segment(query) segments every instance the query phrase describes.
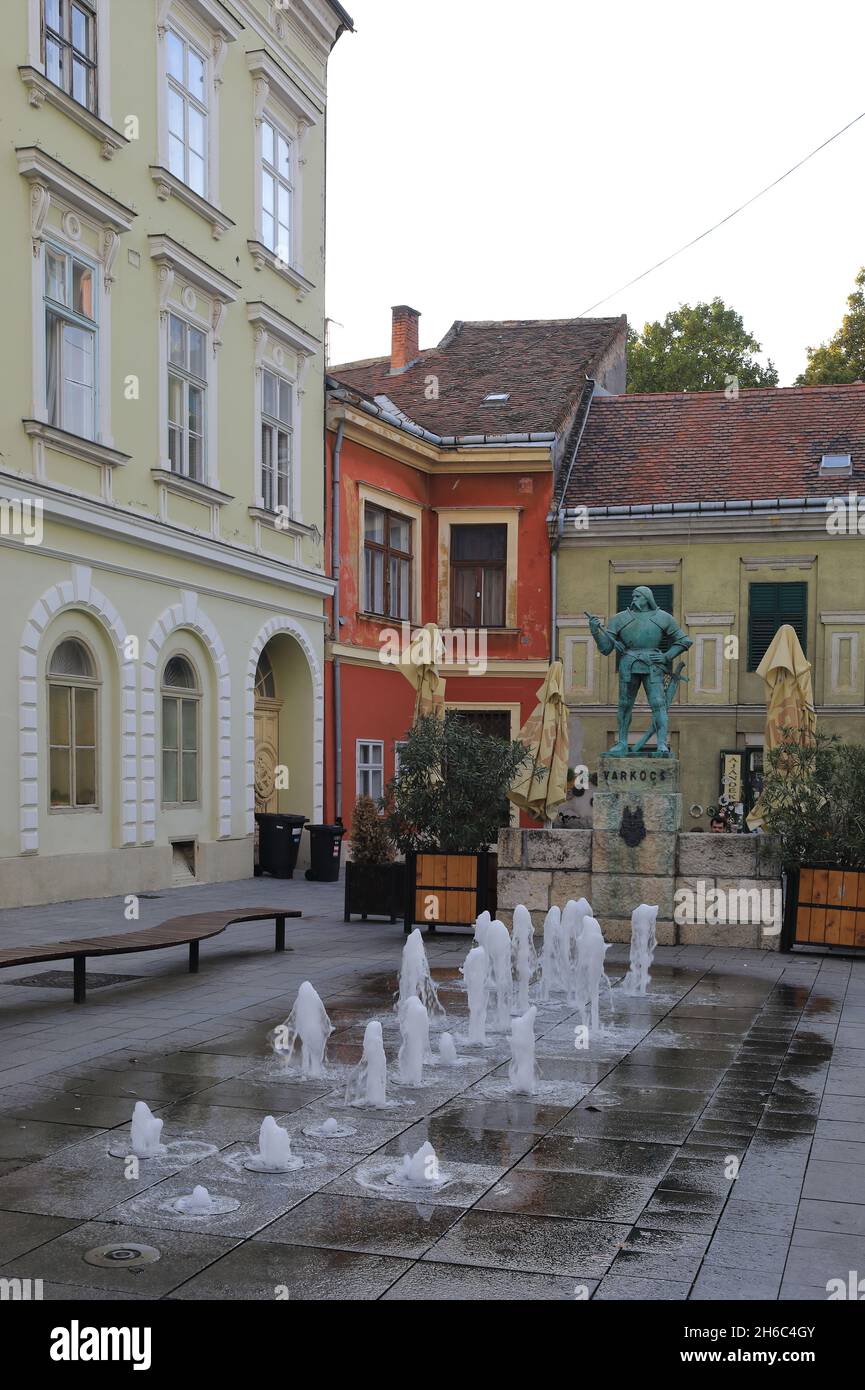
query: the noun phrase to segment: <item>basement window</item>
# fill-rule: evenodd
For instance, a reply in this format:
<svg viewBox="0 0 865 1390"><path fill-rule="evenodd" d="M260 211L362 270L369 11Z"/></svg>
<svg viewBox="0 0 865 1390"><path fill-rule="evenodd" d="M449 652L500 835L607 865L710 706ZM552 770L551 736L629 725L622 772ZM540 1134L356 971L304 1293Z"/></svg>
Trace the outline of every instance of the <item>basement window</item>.
<svg viewBox="0 0 865 1390"><path fill-rule="evenodd" d="M852 459L849 453L844 454L839 453L835 454L824 454L821 459L820 473L833 475L848 474L852 472Z"/></svg>

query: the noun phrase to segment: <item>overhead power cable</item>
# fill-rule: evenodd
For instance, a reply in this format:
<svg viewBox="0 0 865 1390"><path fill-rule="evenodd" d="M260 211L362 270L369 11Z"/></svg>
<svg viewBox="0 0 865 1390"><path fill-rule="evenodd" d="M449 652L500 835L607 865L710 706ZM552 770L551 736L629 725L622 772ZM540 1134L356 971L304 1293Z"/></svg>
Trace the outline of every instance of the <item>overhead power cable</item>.
<svg viewBox="0 0 865 1390"><path fill-rule="evenodd" d="M697 244L731 220L773 189L865 117L865 110L846 125L829 137L790 168L730 213L694 238L635 277L581 312L580 317L586 316L619 294L628 289Z"/></svg>

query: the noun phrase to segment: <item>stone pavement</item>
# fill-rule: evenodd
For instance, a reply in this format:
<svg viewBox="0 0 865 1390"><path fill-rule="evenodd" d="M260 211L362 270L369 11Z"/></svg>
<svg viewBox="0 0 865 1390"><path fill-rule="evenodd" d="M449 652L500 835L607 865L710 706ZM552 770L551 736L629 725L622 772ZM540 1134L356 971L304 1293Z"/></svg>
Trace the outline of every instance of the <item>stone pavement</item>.
<svg viewBox="0 0 865 1390"><path fill-rule="evenodd" d="M184 949L93 961L93 973L134 976L72 1005L70 991L12 983L67 963L0 972L0 1279L43 1279L46 1299L302 1299L827 1299L826 1283L865 1266L865 962L691 947L659 948L648 996L640 1001L613 990L614 1013L587 1052L575 1049L575 1016L565 1005L542 1006L538 1018L539 1094L517 1099L508 1091L506 1037L481 1050L460 1042L467 1011L458 972L469 938L427 936L428 953L463 1066L429 1066L421 1090L395 1086L398 1034L392 1006L403 936L398 924L341 922L342 886L256 881L169 891L141 902L141 924L210 907L268 904L302 908L303 920L287 923L291 954L276 956L268 924L235 927L201 947L201 974L189 976ZM323 1082L304 1081L269 1052L267 1032L286 1016L304 978L316 984L335 1026ZM122 899L0 912L0 940L15 943L124 930ZM393 1107L385 1111L345 1108L344 1085L371 1017L383 1021ZM286 1125L304 1168L285 1175L259 1175L242 1168L267 1113ZM140 1097L164 1118L168 1153L128 1174L124 1158L132 1105ZM412 1197L386 1181L396 1162L429 1138L448 1182L434 1192ZM198 1183L241 1204L232 1214L202 1218L178 1215L171 1203ZM85 1263L88 1250L131 1241L157 1248L160 1259L140 1266ZM356 1132L338 1140L308 1136L302 1131L332 1115ZM606 962L614 986L625 970L625 947L613 947Z"/></svg>

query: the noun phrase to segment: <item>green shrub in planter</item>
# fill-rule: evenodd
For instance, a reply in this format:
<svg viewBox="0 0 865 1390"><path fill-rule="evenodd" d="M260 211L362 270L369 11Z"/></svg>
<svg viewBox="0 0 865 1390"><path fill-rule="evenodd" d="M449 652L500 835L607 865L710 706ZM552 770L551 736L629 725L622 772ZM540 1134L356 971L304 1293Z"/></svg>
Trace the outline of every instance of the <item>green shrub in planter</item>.
<svg viewBox="0 0 865 1390"><path fill-rule="evenodd" d="M809 864L865 869L865 745L846 743L818 731L814 742L801 742L792 730L783 730L783 741L766 753L761 806L769 845L788 871Z"/></svg>

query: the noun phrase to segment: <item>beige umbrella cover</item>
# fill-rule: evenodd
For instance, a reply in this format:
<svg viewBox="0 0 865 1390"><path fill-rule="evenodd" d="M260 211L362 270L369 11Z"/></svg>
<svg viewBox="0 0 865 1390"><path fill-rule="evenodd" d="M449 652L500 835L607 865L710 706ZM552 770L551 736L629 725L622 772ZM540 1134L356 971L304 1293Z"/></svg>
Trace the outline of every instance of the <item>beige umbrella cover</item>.
<svg viewBox="0 0 865 1390"><path fill-rule="evenodd" d="M508 798L540 821L552 820L567 794L567 777L569 745L567 711L563 696L563 664L558 661L552 663L542 686L537 692L539 702L516 738L528 747L530 756L520 769L508 793Z"/></svg>
<svg viewBox="0 0 865 1390"><path fill-rule="evenodd" d="M786 623L777 632L757 669L757 674L765 681L767 688L767 712L764 745L766 752L784 742L784 730L791 730L803 743L813 741L816 728L811 669L794 629ZM747 817L747 824L752 831L763 826L761 798Z"/></svg>
<svg viewBox="0 0 865 1390"><path fill-rule="evenodd" d="M408 647L402 654L399 665L399 669L416 691L416 697L413 724L426 715L433 715L440 720L444 719L446 682L439 674L438 663L444 655L444 643L439 627L434 623L430 623L414 633Z"/></svg>

